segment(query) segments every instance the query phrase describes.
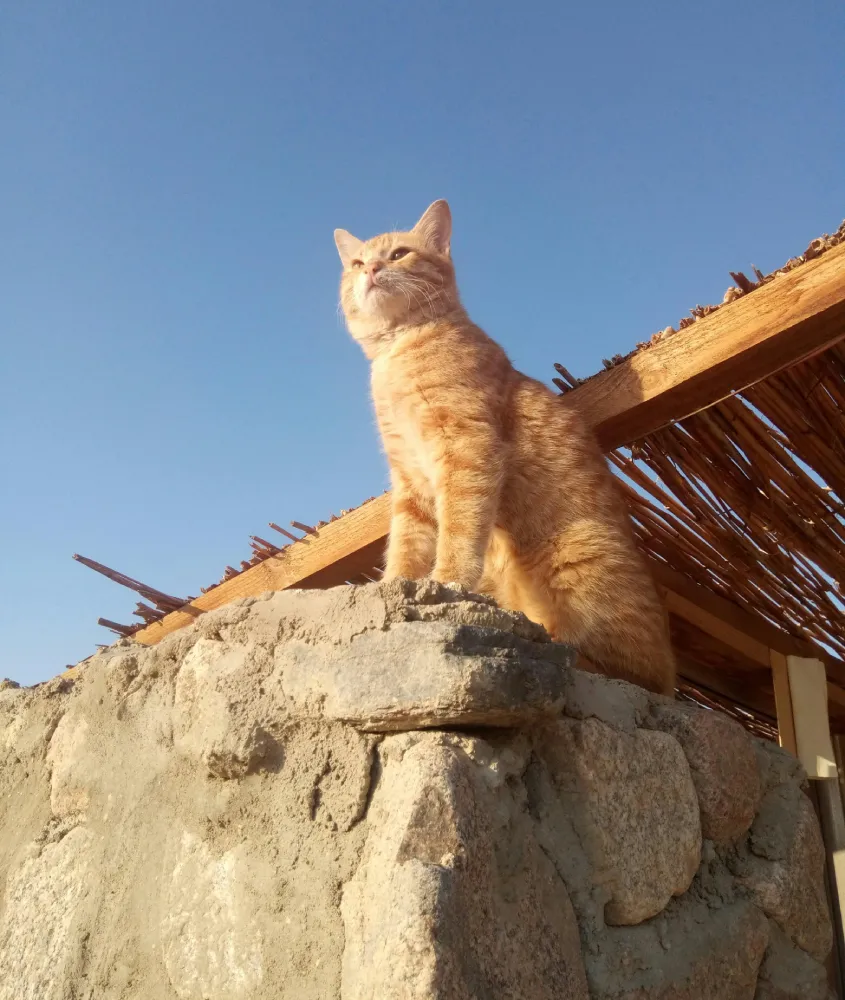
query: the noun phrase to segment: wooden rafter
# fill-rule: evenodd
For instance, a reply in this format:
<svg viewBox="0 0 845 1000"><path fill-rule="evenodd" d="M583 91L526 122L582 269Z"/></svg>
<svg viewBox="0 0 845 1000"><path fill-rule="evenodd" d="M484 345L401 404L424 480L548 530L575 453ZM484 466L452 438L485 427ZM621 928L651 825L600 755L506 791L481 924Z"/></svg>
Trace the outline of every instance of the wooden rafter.
<svg viewBox="0 0 845 1000"><path fill-rule="evenodd" d="M814 643L791 636L762 617L744 610L732 602L693 582L664 564L651 559L650 565L659 590L663 593L668 611L679 615L711 634L715 634L729 645L741 652L749 659L768 669L769 663L769 651L773 649L785 655L817 658L826 663L828 677L845 689L845 664L835 657L826 654Z"/></svg>
<svg viewBox="0 0 845 1000"><path fill-rule="evenodd" d="M605 451L627 444L717 402L827 348L845 336L845 243L715 312L653 346L635 353L622 363L593 377L563 397L562 404L577 407L594 429Z"/></svg>
<svg viewBox="0 0 845 1000"><path fill-rule="evenodd" d="M696 583L662 563L650 560L652 571L668 611L733 650L741 660L757 666L761 672L773 672L775 698L780 693L778 668L787 656L806 657L820 660L824 664L828 680L828 697L837 714L845 717L845 663L827 653L814 643L791 636L761 616L749 612Z"/></svg>
<svg viewBox="0 0 845 1000"><path fill-rule="evenodd" d="M310 541L269 559L196 599L191 605L136 633L132 639L151 645L190 622L201 612L222 606L238 598L291 587L328 587L363 578L381 563L389 522L389 495L384 495L322 528ZM772 650L779 655L812 656L823 660L828 671L830 704L839 715L845 712L845 665L809 642L790 636L760 616L754 615L700 586L660 562L652 561L652 570L668 612L735 653L737 659L757 667L760 676L770 676ZM693 665L681 659L681 674L696 682L713 684L714 677L699 673ZM775 704L759 703L749 691L748 707L773 711ZM719 686L720 693L742 700L726 678L727 687ZM330 546L336 558L326 562L324 549Z"/></svg>
<svg viewBox="0 0 845 1000"><path fill-rule="evenodd" d="M293 587L318 588L338 585L357 577L378 564L388 529L390 504L389 496L385 494L370 501L340 518L317 529L311 529L314 533L227 580L160 620L138 631L132 636L133 640L146 644L155 644L169 634L189 624L201 613L221 607L240 598Z"/></svg>

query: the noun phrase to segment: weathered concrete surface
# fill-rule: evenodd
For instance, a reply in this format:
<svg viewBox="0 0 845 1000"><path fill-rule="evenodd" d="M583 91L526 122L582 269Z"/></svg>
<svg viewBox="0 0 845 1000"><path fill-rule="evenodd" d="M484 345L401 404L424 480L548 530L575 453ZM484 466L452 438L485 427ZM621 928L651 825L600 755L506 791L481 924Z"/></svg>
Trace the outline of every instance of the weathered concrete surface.
<svg viewBox="0 0 845 1000"><path fill-rule="evenodd" d="M173 736L183 719L173 703L179 662L165 653L118 647L92 661L70 690L55 696L42 689L16 692L3 702L0 813L0 999L9 1000L186 998L297 997L319 999L338 996L344 933L339 907L340 887L353 876L365 835L362 818L374 760L373 739L345 726L296 722L282 715L274 755L266 759L266 768L238 780L223 780L208 771L201 751L184 757ZM42 721L58 701L64 714L49 743ZM243 676L239 697L249 702L255 694ZM63 746L73 765L59 766ZM125 655L129 649L137 662L130 669Z"/></svg>
<svg viewBox="0 0 845 1000"><path fill-rule="evenodd" d="M739 851L733 861L733 871L754 900L801 949L821 961L831 949L831 932L823 881L825 853L816 817L809 799L795 785L782 785L769 792L763 800L760 811L752 826L747 851Z"/></svg>
<svg viewBox="0 0 845 1000"><path fill-rule="evenodd" d="M716 717L570 667L572 652L550 642L538 626L474 597L431 584L397 583L267 595L210 613L151 649L122 640L69 675L27 691L0 684L0 1000L293 1000L551 998L780 1000L823 996L822 960L830 944L817 829L795 760Z"/></svg>
<svg viewBox="0 0 845 1000"><path fill-rule="evenodd" d="M603 953L589 964L594 996L611 997L617 1000L750 1000L754 997L759 970L768 938L766 918L752 905L739 900L715 910L692 898L674 906L662 921L609 932L605 937Z"/></svg>
<svg viewBox="0 0 845 1000"><path fill-rule="evenodd" d="M832 1000L833 995L828 985L826 971L823 965L813 959L789 940L774 921L770 921L769 944L761 966L755 1000Z"/></svg>

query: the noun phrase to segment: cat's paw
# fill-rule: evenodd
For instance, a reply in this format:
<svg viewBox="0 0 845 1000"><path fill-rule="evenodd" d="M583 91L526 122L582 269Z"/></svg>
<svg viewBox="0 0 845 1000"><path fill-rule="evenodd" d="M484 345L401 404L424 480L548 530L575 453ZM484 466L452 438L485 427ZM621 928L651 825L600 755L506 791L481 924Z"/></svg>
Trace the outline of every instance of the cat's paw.
<svg viewBox="0 0 845 1000"><path fill-rule="evenodd" d="M461 582L456 580L441 580L434 576L428 578L435 586L459 594L464 595L472 592L472 588Z"/></svg>

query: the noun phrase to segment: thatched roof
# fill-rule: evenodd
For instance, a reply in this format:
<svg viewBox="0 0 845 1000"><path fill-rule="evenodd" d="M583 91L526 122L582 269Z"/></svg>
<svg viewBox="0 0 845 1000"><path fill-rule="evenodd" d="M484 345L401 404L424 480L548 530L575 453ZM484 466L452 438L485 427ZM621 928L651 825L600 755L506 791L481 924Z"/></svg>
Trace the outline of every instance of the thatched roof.
<svg viewBox="0 0 845 1000"><path fill-rule="evenodd" d="M808 637L842 658L845 654L845 418L845 346L840 344L709 408L609 455L621 475L641 546L655 558L745 608L761 614L790 634Z"/></svg>

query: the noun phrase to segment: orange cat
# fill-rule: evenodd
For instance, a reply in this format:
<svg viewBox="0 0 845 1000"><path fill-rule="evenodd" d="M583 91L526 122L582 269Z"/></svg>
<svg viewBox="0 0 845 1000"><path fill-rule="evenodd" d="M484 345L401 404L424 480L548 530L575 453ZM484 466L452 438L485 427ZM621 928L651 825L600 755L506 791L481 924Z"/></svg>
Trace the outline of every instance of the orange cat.
<svg viewBox="0 0 845 1000"><path fill-rule="evenodd" d="M502 604L543 624L555 639L573 644L604 671L664 694L673 693L675 673L666 617L645 564L635 545L625 507L597 444L577 414L544 386L514 369L502 348L471 322L460 301L450 252L451 216L446 201L436 201L410 232L388 233L363 242L342 229L334 232L343 267L341 299L350 331L372 363L372 395L392 477L392 519L385 576L418 579L431 574L438 581L492 594Z"/></svg>

